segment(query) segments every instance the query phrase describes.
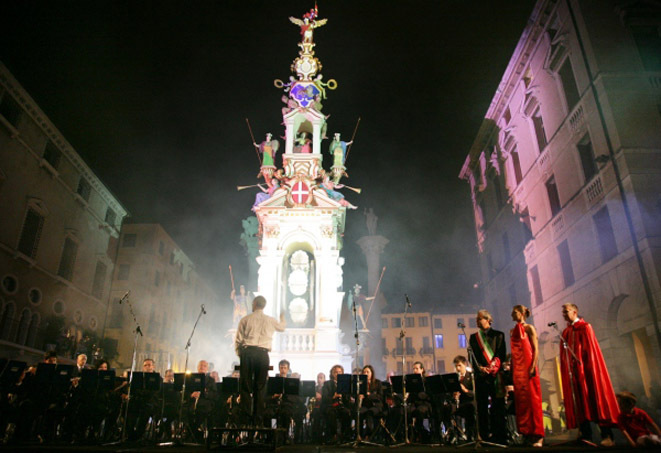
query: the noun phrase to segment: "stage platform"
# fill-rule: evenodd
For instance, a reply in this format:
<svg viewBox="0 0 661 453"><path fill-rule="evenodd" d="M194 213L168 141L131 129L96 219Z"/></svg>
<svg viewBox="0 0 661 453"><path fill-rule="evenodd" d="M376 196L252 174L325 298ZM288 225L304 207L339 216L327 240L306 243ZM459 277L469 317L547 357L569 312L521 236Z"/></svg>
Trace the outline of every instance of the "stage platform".
<svg viewBox="0 0 661 453"><path fill-rule="evenodd" d="M206 446L182 446L160 447L154 445L133 443L117 446L61 445L8 445L0 446L0 452L122 452L196 452L201 453L207 451L276 451L280 453L333 453L350 452L359 450L377 453L387 452L412 452L419 453L432 451L437 452L450 452L475 451L475 448L459 448L451 446L411 445L396 447L362 446L355 448L351 446L333 446L308 444L279 446L274 449L253 445L248 445L236 448L225 448L208 450ZM635 448L619 445L612 447L601 447L593 448L566 444L559 446L548 445L542 448L510 447L505 449L492 447L479 449L479 451L506 451L519 452L542 451L563 453L576 452L590 452L605 451L613 453L626 452L634 452L658 451L658 449L649 449Z"/></svg>

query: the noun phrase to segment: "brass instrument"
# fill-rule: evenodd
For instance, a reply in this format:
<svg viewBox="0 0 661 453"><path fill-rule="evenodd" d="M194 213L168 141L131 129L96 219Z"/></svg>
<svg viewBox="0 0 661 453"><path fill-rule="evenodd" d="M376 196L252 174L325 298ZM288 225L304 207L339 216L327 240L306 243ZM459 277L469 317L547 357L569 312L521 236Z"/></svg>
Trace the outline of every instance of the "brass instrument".
<svg viewBox="0 0 661 453"><path fill-rule="evenodd" d="M238 186L237 187L237 191L240 191L248 188L257 187L260 185L258 184L253 184L255 185Z"/></svg>
<svg viewBox="0 0 661 453"><path fill-rule="evenodd" d="M344 187L357 193L360 194L362 190L361 188L355 188L350 186L344 185Z"/></svg>

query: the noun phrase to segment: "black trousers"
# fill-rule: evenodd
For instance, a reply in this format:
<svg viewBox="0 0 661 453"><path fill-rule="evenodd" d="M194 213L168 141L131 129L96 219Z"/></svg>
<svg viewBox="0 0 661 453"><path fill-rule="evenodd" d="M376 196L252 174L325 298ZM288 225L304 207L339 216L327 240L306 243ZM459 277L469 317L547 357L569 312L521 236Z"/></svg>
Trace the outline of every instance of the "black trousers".
<svg viewBox="0 0 661 453"><path fill-rule="evenodd" d="M506 444L506 423L505 404L504 397L499 396L498 382L494 376L483 376L478 374L475 384L476 384L478 417L480 434L482 440L488 440L491 435L491 440L500 443Z"/></svg>
<svg viewBox="0 0 661 453"><path fill-rule="evenodd" d="M239 382L242 413L245 422L254 426L262 425L264 416L264 406L265 388L268 374L269 362L269 357L266 349L249 346L243 349L240 356L240 377Z"/></svg>

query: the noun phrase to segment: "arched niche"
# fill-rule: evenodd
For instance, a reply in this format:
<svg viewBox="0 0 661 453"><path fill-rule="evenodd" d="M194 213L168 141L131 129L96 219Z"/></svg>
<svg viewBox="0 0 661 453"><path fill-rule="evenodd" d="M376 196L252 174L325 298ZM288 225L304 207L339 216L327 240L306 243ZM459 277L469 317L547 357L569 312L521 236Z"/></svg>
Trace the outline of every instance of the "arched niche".
<svg viewBox="0 0 661 453"><path fill-rule="evenodd" d="M284 251L281 269L281 298L285 312L288 326L292 328L313 328L315 324L315 316L317 280L317 265L313 246L307 242L290 242Z"/></svg>

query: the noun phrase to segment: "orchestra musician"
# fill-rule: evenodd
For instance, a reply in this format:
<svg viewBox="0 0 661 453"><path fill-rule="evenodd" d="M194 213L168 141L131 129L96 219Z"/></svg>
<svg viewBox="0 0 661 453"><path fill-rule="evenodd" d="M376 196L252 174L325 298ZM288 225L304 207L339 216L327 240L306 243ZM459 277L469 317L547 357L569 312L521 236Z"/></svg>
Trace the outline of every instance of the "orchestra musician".
<svg viewBox="0 0 661 453"><path fill-rule="evenodd" d="M337 428L338 430L338 418L340 422L341 432L341 436L348 440L350 436L350 432L352 408L351 399L350 395L344 395L337 393L337 376L344 373L344 367L338 364L333 366L329 373L330 379L324 383L322 390L322 397L320 409L326 419L326 425L325 430L327 443L337 443L338 439Z"/></svg>
<svg viewBox="0 0 661 453"><path fill-rule="evenodd" d="M423 426L423 419L430 419L430 426L432 426L432 406L430 397L424 390L423 392L409 393L407 397L408 409L411 416L410 420L412 425L414 434L418 441L422 440L423 437L428 437L429 433ZM426 371L422 362L416 361L413 365L413 372L422 376L423 382L426 375Z"/></svg>
<svg viewBox="0 0 661 453"><path fill-rule="evenodd" d="M312 433L312 441L316 443L321 441L322 427L321 425L322 415L320 408L322 397L322 392L323 386L326 381L326 377L324 372L318 373L315 388L315 397L310 399L310 421Z"/></svg>
<svg viewBox="0 0 661 453"><path fill-rule="evenodd" d="M200 360L197 365L197 373L203 373L205 377L204 382L204 389L200 391L191 392L188 402L191 426L194 429L203 430L205 426L210 427L214 426L215 418L214 408L218 398L218 394L215 380L208 374L209 368L209 363L205 360Z"/></svg>
<svg viewBox="0 0 661 453"><path fill-rule="evenodd" d="M383 390L381 383L375 376L374 369L370 364L363 366L362 373L367 376L367 389L366 396L359 395L360 412L361 420L365 421L366 428L364 435L366 441L374 431L375 425L375 420L384 415Z"/></svg>
<svg viewBox="0 0 661 453"><path fill-rule="evenodd" d="M274 394L267 405L265 413L265 425L270 426L271 419L276 418L278 428L288 429L293 419L294 424L294 442L300 443L304 418L307 412L303 398L298 395L292 395ZM293 376L290 367L290 362L284 358L278 363L279 373L275 376L285 378Z"/></svg>
<svg viewBox="0 0 661 453"><path fill-rule="evenodd" d="M159 391L137 388L131 388L131 401L127 401L128 405L127 427L128 439L131 441L139 440L145 433L147 422L155 417L160 412L159 395ZM153 359L149 358L143 359L142 371L145 373L155 373L155 364Z"/></svg>
<svg viewBox="0 0 661 453"><path fill-rule="evenodd" d="M465 356L457 355L453 361L456 372L459 377L460 391L452 394L452 403L444 406L443 411L443 422L450 436L459 437L455 431L457 426L457 420L452 418L453 415L463 417L465 421L465 433L468 440L470 440L474 437L475 419L474 394L473 391L473 374L467 370L468 361Z"/></svg>
<svg viewBox="0 0 661 453"><path fill-rule="evenodd" d="M174 390L174 370L168 369L164 372L160 398L160 416L157 428L158 439L165 440L169 438L174 434L174 421L178 418L179 407L181 403L181 393Z"/></svg>

